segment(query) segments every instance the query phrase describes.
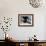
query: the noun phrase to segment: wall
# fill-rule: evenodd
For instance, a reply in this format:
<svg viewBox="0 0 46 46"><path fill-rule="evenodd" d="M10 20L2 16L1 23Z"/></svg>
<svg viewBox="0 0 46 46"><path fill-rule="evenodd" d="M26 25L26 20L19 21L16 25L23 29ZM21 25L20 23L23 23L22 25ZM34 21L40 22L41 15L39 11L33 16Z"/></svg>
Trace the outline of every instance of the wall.
<svg viewBox="0 0 46 46"><path fill-rule="evenodd" d="M46 10L46 6L43 5L43 7L37 8L30 7L32 6L30 5L28 0L0 0L0 18L5 16L8 17L12 17L13 19L12 25L10 31L7 32L11 35L13 35L10 37L14 37L14 40L16 37L16 40L26 40L30 38L28 37L32 37L35 33L37 35L37 39L41 40L45 40L46 39L45 36L46 32L45 34L45 20L44 22L45 18L46 12L45 14ZM32 27L18 27L18 16L19 12L21 14L34 14L34 26ZM0 31L0 35L2 35L2 32L4 35L3 31ZM4 39L4 37L0 36L0 39Z"/></svg>

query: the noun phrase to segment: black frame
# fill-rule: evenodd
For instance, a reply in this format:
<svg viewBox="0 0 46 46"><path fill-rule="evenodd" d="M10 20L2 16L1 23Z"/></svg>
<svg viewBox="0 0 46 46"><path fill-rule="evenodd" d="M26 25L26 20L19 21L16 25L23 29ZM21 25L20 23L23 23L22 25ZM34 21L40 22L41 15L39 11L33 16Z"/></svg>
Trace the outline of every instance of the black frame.
<svg viewBox="0 0 46 46"><path fill-rule="evenodd" d="M25 27L29 27L34 26L34 14L18 14L18 26ZM30 21L32 21L32 25L20 25L19 20L20 19L19 16L32 16L32 20Z"/></svg>

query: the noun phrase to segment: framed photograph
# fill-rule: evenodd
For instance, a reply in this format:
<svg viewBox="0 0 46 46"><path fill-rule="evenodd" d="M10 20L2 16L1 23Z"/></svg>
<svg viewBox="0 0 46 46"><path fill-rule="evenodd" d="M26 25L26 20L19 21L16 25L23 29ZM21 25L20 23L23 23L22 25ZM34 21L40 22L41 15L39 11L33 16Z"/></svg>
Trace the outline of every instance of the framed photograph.
<svg viewBox="0 0 46 46"><path fill-rule="evenodd" d="M18 14L18 26L24 26L28 27L29 26L33 26L34 24L34 15L32 14Z"/></svg>

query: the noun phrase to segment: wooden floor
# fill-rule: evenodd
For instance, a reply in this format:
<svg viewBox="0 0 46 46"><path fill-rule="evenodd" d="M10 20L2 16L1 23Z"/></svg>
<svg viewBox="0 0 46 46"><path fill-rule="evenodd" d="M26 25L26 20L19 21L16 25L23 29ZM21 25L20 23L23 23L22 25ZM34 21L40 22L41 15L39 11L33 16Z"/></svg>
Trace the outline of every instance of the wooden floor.
<svg viewBox="0 0 46 46"><path fill-rule="evenodd" d="M5 44L4 42L0 42L0 46L14 46L16 45Z"/></svg>
<svg viewBox="0 0 46 46"><path fill-rule="evenodd" d="M5 41L0 41L0 46L17 46L15 45L6 43Z"/></svg>
<svg viewBox="0 0 46 46"><path fill-rule="evenodd" d="M30 41L29 43L28 41L16 41L16 42L6 41L6 40L0 40L0 46L21 46L22 44L24 44L24 46L46 46L46 40L43 41ZM21 45L20 44L21 44Z"/></svg>

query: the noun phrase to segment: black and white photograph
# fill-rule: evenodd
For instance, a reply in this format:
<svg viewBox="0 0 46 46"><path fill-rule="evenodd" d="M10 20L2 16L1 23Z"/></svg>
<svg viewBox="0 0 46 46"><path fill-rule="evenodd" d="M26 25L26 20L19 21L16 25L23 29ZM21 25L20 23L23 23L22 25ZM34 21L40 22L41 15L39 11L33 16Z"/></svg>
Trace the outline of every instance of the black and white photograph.
<svg viewBox="0 0 46 46"><path fill-rule="evenodd" d="M33 26L33 14L18 14L18 26Z"/></svg>

